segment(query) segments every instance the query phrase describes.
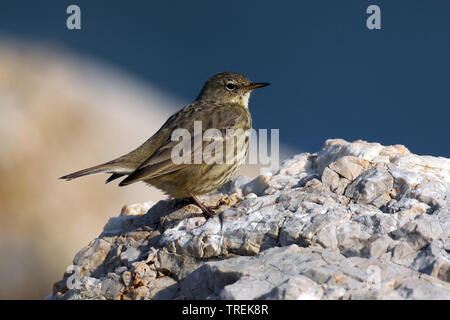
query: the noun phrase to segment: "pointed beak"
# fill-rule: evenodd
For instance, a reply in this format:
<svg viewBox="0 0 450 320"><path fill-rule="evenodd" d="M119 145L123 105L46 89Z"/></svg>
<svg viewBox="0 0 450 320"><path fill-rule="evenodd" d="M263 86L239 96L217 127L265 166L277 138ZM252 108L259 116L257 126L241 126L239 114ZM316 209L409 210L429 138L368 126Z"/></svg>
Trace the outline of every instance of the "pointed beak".
<svg viewBox="0 0 450 320"><path fill-rule="evenodd" d="M253 90L255 89L264 87L270 85L270 83L262 82L264 83L253 83L253 82L249 85L245 87L249 90Z"/></svg>

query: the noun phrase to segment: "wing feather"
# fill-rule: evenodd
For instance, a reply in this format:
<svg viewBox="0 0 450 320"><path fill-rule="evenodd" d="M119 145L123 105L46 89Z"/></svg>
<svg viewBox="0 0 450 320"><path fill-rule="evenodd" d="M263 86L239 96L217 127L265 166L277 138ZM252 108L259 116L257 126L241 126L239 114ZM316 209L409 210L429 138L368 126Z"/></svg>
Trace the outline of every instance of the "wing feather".
<svg viewBox="0 0 450 320"><path fill-rule="evenodd" d="M180 143L179 141L171 141L171 133L165 142L133 172L129 174L127 178L120 182L119 186L123 186L131 184L138 181L154 178L169 173L177 171L191 165L194 161L196 152L202 152L211 143L224 142L223 138L217 137L204 141L203 136L205 131L210 128L217 128L223 135L228 128L233 129L237 127L251 128L251 119L249 113L243 107L235 108L225 105L209 102L198 102L189 105L171 117L163 126L160 130L166 132L170 129L184 128L190 132L192 137L194 132L194 121L202 121L202 129L201 136L193 137L189 141L193 147L191 150L191 162L178 164L172 161L172 152L174 147ZM197 146L194 143L195 139L200 139L201 143ZM205 119L205 114L215 115Z"/></svg>

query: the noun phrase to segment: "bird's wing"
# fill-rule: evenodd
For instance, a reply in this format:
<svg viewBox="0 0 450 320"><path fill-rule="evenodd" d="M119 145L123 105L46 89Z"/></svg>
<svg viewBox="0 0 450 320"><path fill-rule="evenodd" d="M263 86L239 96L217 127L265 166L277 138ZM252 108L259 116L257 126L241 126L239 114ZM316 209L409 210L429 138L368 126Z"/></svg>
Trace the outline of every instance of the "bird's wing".
<svg viewBox="0 0 450 320"><path fill-rule="evenodd" d="M118 186L124 186L135 182L152 178L182 169L196 162L198 156L206 147L212 143L224 144L224 138L227 128L236 128L237 122L243 121L246 115L237 109L219 104L211 103L204 103L202 104L193 104L188 106L170 118L160 130L165 130L167 126L176 129L184 128L192 135L194 132L194 121L202 121L202 132L196 136L191 136L190 140L183 141L183 143L190 143L190 162L186 158L181 162L174 163L172 156L175 147L181 143L180 141L172 141L170 136L164 144L160 147L134 171L125 179ZM203 140L205 131L210 128L218 129L221 135L214 135L205 141ZM205 118L205 114L211 116ZM251 126L251 123L246 125Z"/></svg>
<svg viewBox="0 0 450 320"><path fill-rule="evenodd" d="M120 182L119 186L124 186L139 181L156 177L165 174L179 170L191 164L187 163L175 163L172 159L172 149L181 142L175 141L170 141L161 147L149 158L138 168L127 177L127 178ZM194 139L193 138L188 140L190 141Z"/></svg>

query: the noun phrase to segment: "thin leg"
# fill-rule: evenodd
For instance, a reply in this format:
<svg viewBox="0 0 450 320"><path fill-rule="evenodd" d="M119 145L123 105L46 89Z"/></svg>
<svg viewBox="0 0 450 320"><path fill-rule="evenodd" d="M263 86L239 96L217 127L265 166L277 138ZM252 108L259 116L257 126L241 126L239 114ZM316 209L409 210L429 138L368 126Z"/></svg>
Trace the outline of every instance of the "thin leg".
<svg viewBox="0 0 450 320"><path fill-rule="evenodd" d="M215 214L215 212L210 209L203 204L196 196L189 191L188 192L188 193L191 197L197 206L200 207L200 208L205 216L206 219L213 217Z"/></svg>

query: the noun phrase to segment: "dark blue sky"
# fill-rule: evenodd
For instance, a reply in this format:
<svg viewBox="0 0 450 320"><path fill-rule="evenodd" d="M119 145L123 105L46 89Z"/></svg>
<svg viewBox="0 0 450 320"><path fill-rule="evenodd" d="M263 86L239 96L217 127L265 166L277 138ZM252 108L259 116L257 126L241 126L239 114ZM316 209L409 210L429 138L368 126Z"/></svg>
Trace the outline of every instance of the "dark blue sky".
<svg viewBox="0 0 450 320"><path fill-rule="evenodd" d="M271 82L272 86L252 95L251 108L255 128L279 128L281 140L309 152L317 152L327 138L361 139L388 144L403 144L416 153L450 157L449 137L450 99L450 1L424 0L367 1L361 0L259 1L61 1L43 1L3 0L0 4L0 34L34 41L55 43L118 66L161 88L189 101L196 97L205 79L216 72L233 71L243 73L255 81ZM66 27L66 7L71 4L80 5L82 13L82 31L69 31ZM365 9L373 3L381 7L381 30L367 30Z"/></svg>

